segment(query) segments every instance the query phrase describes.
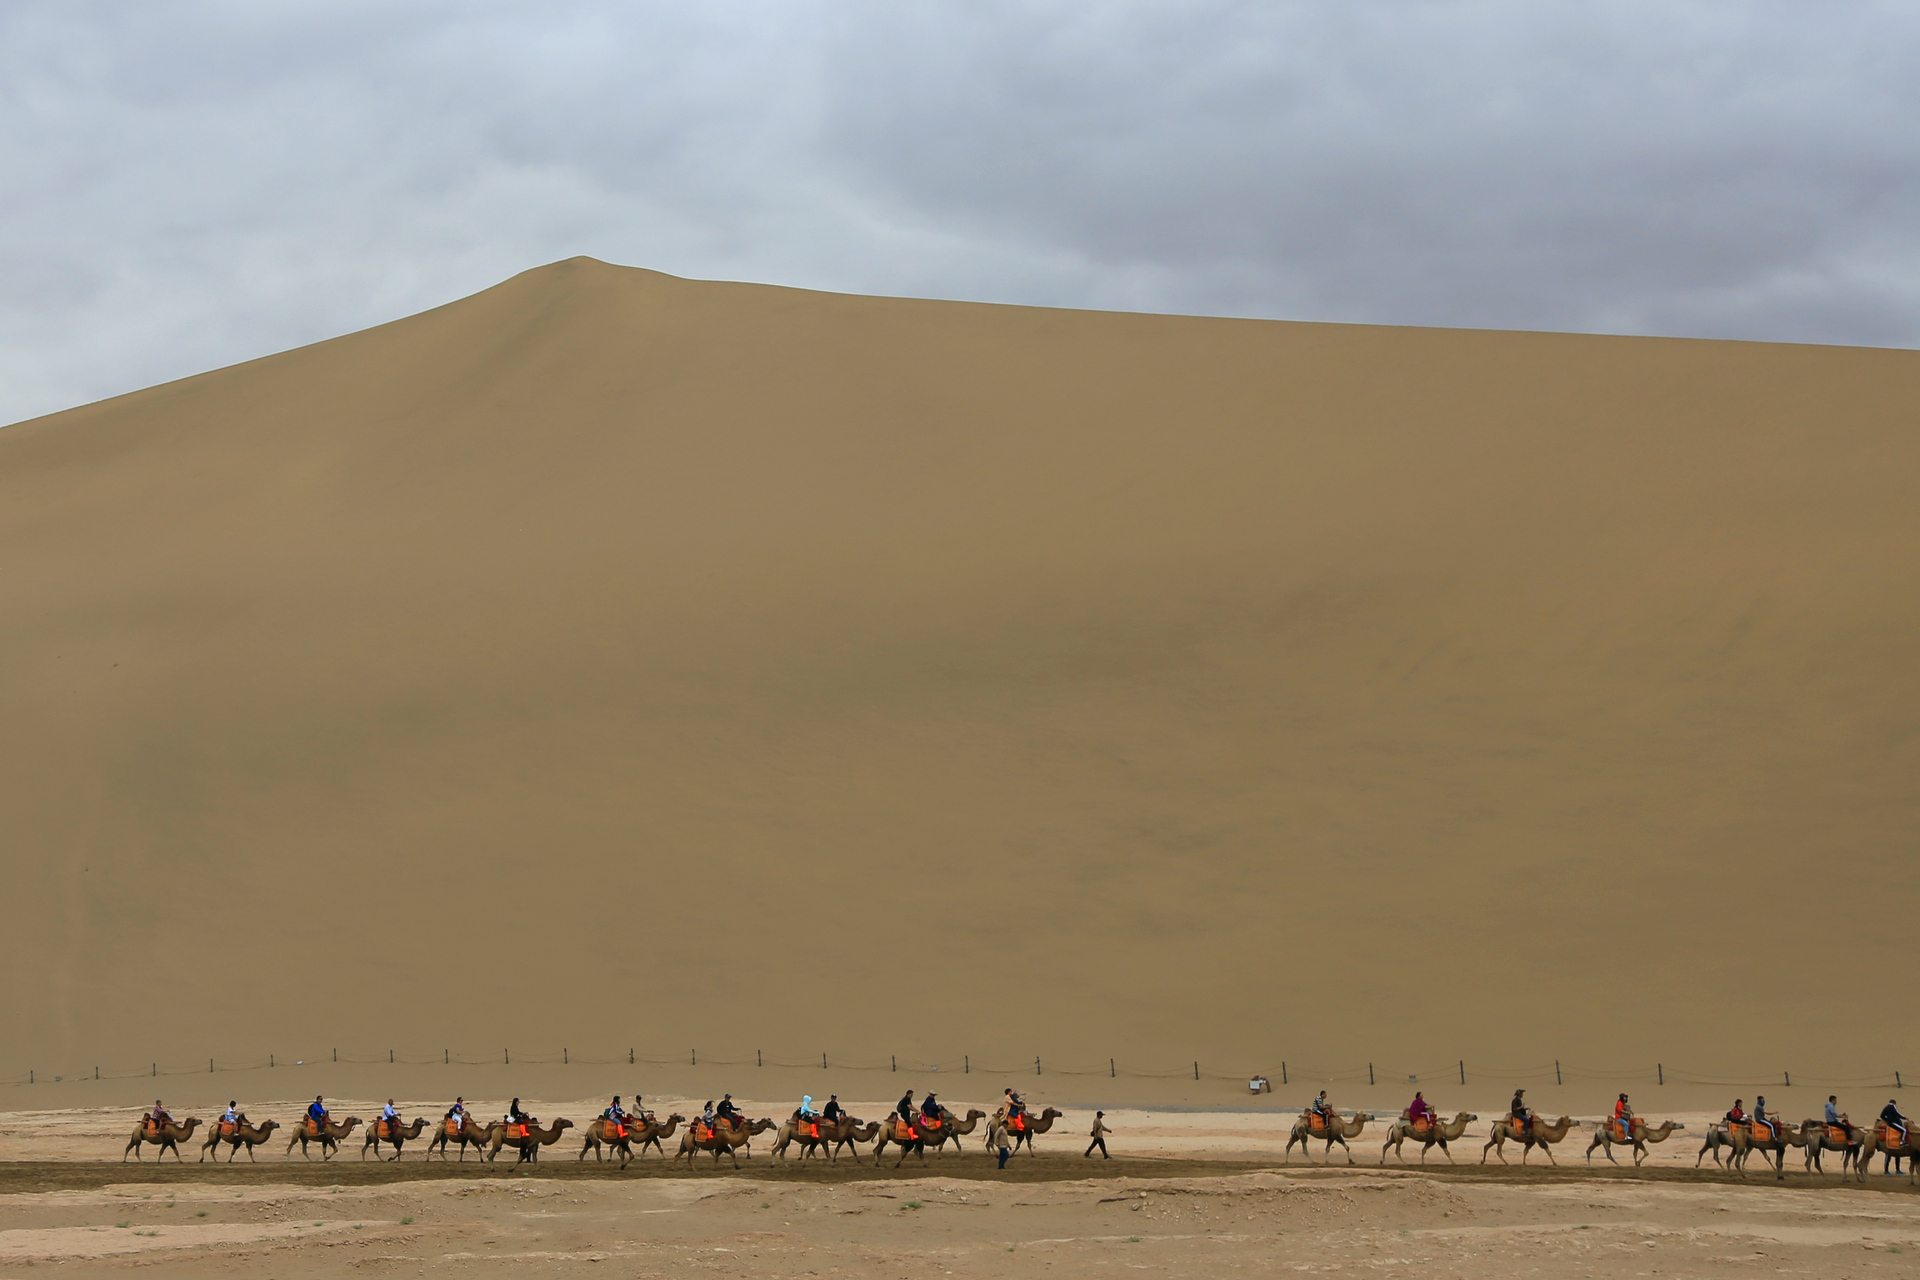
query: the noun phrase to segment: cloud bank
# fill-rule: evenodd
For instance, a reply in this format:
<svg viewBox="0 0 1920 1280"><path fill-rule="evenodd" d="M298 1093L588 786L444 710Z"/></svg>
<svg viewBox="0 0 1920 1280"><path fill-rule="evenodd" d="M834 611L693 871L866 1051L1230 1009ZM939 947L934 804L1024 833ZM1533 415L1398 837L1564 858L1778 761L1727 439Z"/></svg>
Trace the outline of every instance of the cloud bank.
<svg viewBox="0 0 1920 1280"><path fill-rule="evenodd" d="M1920 9L1872 4L1235 3L681 4L413 2L137 4L14 0L0 18L0 422L18 419L366 326L470 293L526 267L578 253L683 274L872 293L1304 319L1920 346Z"/></svg>

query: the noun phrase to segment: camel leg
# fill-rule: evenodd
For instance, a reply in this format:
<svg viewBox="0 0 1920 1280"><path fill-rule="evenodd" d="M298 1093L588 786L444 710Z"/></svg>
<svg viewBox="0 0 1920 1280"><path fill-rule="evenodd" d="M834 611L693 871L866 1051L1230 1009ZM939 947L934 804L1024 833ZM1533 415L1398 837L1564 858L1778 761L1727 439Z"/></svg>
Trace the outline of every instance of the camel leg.
<svg viewBox="0 0 1920 1280"><path fill-rule="evenodd" d="M1557 1160L1554 1156L1550 1145L1542 1143L1541 1148L1548 1157L1551 1164L1557 1166ZM1611 1155L1609 1150L1609 1159L1612 1159Z"/></svg>
<svg viewBox="0 0 1920 1280"><path fill-rule="evenodd" d="M1448 1159L1450 1164L1457 1163L1451 1155L1449 1146L1447 1142L1443 1140L1438 1144Z"/></svg>

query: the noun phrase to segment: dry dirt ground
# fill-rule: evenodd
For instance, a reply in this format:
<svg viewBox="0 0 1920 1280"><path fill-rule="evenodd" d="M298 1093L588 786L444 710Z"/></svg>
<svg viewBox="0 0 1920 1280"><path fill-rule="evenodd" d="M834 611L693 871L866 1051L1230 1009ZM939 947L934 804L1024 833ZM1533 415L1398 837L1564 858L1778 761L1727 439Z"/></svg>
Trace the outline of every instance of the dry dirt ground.
<svg viewBox="0 0 1920 1280"><path fill-rule="evenodd" d="M287 1162L277 1150L255 1167L196 1164L138 1167L94 1159L31 1160L0 1166L0 1279L33 1273L186 1275L228 1272L292 1280L335 1275L456 1276L587 1271L614 1276L781 1275L966 1276L1332 1272L1513 1276L1856 1275L1912 1273L1920 1256L1920 1199L1902 1178L1873 1178L1865 1189L1797 1176L1784 1186L1762 1177L1743 1185L1665 1160L1645 1171L1479 1167L1380 1170L1377 1142L1354 1168L1197 1159L1169 1149L1234 1117L1155 1115L1169 1139L1127 1133L1113 1162L1081 1160L1082 1139L1059 1136L1003 1173L978 1149L893 1173L865 1165L780 1165L761 1147L741 1171L674 1168L654 1157L626 1172L574 1160L578 1146L552 1148L537 1170L373 1161ZM72 1146L83 1130L111 1139L121 1115L15 1115L0 1118L12 1154Z"/></svg>

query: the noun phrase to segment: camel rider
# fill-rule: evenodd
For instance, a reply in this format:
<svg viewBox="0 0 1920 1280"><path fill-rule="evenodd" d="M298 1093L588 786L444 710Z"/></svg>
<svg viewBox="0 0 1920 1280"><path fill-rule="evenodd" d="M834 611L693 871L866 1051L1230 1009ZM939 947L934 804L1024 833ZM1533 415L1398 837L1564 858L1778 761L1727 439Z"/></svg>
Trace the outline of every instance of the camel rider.
<svg viewBox="0 0 1920 1280"><path fill-rule="evenodd" d="M1416 1092L1415 1097L1406 1110L1409 1122L1418 1124L1423 1121L1429 1125L1433 1124L1437 1118L1433 1108L1424 1098L1422 1092Z"/></svg>
<svg viewBox="0 0 1920 1280"><path fill-rule="evenodd" d="M446 1111L445 1119L455 1121L458 1128L464 1128L468 1118L463 1097L457 1097L455 1103Z"/></svg>
<svg viewBox="0 0 1920 1280"><path fill-rule="evenodd" d="M837 1094L831 1095L822 1112L823 1116L827 1121L837 1124L844 1113L837 1100Z"/></svg>
<svg viewBox="0 0 1920 1280"><path fill-rule="evenodd" d="M901 1122L909 1127L913 1125L916 1111L914 1101L914 1095L912 1090L908 1090L896 1106L896 1113Z"/></svg>
<svg viewBox="0 0 1920 1280"><path fill-rule="evenodd" d="M1614 1121L1624 1135L1631 1139L1634 1114L1625 1092L1618 1095L1614 1111Z"/></svg>
<svg viewBox="0 0 1920 1280"><path fill-rule="evenodd" d="M1310 1113L1320 1116L1324 1126L1330 1129L1336 1113L1330 1104L1326 1090L1321 1090L1309 1108Z"/></svg>
<svg viewBox="0 0 1920 1280"><path fill-rule="evenodd" d="M924 1121L937 1128L941 1120L942 1109L934 1093L930 1092L923 1098L920 1108L920 1113Z"/></svg>
<svg viewBox="0 0 1920 1280"><path fill-rule="evenodd" d="M716 1109L712 1100L708 1100L704 1105L701 1121L706 1128L711 1132L716 1120Z"/></svg>
<svg viewBox="0 0 1920 1280"><path fill-rule="evenodd" d="M314 1126L318 1133L325 1133L328 1126L328 1114L323 1102L323 1098L317 1095L314 1101L307 1109L307 1118Z"/></svg>
<svg viewBox="0 0 1920 1280"><path fill-rule="evenodd" d="M231 1100L223 1115L221 1123L226 1126L231 1126L236 1133L242 1118L237 1109L237 1100Z"/></svg>
<svg viewBox="0 0 1920 1280"><path fill-rule="evenodd" d="M389 1134L398 1132L401 1122L400 1116L395 1106L393 1099L389 1098L384 1106L381 1119L387 1126Z"/></svg>
<svg viewBox="0 0 1920 1280"><path fill-rule="evenodd" d="M531 1128L532 1117L521 1108L519 1099L515 1097L511 1101L506 1117L506 1121L510 1127L521 1126Z"/></svg>
<svg viewBox="0 0 1920 1280"><path fill-rule="evenodd" d="M804 1095L794 1117L803 1123L810 1123L817 1118L812 1106L812 1100L811 1095Z"/></svg>
<svg viewBox="0 0 1920 1280"><path fill-rule="evenodd" d="M634 1095L634 1107L631 1113L636 1119L650 1121L654 1118L652 1112L644 1107L642 1095Z"/></svg>
<svg viewBox="0 0 1920 1280"><path fill-rule="evenodd" d="M614 1095L610 1106L603 1111L602 1119L609 1121L616 1125L623 1123L625 1118L625 1113L621 1105L620 1095Z"/></svg>
<svg viewBox="0 0 1920 1280"><path fill-rule="evenodd" d="M1896 1100L1890 1098L1889 1102L1880 1114L1880 1121L1890 1128L1899 1131L1901 1143L1904 1147L1909 1141L1908 1127L1910 1122L1899 1109Z"/></svg>
<svg viewBox="0 0 1920 1280"><path fill-rule="evenodd" d="M1732 1107L1723 1118L1729 1126L1744 1124L1747 1120L1747 1116L1743 1109L1743 1099L1736 1099Z"/></svg>
<svg viewBox="0 0 1920 1280"><path fill-rule="evenodd" d="M157 1099L147 1118L148 1122L152 1124L156 1130L163 1130L173 1123L170 1113L165 1109L161 1100Z"/></svg>
<svg viewBox="0 0 1920 1280"><path fill-rule="evenodd" d="M1528 1132L1534 1116L1524 1099L1525 1089L1517 1089L1510 1104L1510 1119L1520 1130L1523 1134Z"/></svg>
<svg viewBox="0 0 1920 1280"><path fill-rule="evenodd" d="M1750 1118L1753 1123L1765 1126L1768 1134L1768 1141L1774 1141L1778 1139L1778 1132L1774 1123L1775 1117L1766 1111L1764 1096L1757 1095L1754 1109Z"/></svg>
<svg viewBox="0 0 1920 1280"><path fill-rule="evenodd" d="M725 1120L729 1127L736 1129L741 1128L740 1114L736 1105L731 1098L731 1093L726 1093L716 1108L716 1115L720 1118Z"/></svg>
<svg viewBox="0 0 1920 1280"><path fill-rule="evenodd" d="M1009 1088L1005 1090L1006 1096L1006 1111L1009 1121L1025 1114L1026 1105L1020 1094Z"/></svg>
<svg viewBox="0 0 1920 1280"><path fill-rule="evenodd" d="M1837 1107L1837 1095L1830 1095L1825 1105L1824 1122L1827 1126L1840 1128L1844 1131L1848 1144L1853 1143L1853 1127L1848 1119Z"/></svg>

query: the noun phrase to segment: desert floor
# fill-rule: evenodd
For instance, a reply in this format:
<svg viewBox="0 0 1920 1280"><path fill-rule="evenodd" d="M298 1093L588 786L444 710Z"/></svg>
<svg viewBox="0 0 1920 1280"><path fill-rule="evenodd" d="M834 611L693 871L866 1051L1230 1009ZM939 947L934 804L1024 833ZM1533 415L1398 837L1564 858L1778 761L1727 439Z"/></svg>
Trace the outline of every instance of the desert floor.
<svg viewBox="0 0 1920 1280"><path fill-rule="evenodd" d="M0 1277L53 1269L64 1275L242 1273L262 1276L542 1274L580 1268L611 1275L1082 1275L1135 1269L1172 1276L1228 1271L1617 1276L1805 1273L1839 1276L1912 1272L1920 1254L1920 1202L1903 1177L1872 1177L1864 1188L1790 1170L1785 1185L1756 1172L1745 1185L1714 1168L1692 1169L1704 1116L1662 1147L1642 1172L1583 1164L1589 1128L1568 1137L1559 1169L1478 1164L1480 1141L1467 1140L1457 1167L1380 1167L1378 1140L1358 1141L1355 1165L1278 1164L1289 1115L1111 1111L1116 1160L1082 1160L1085 1123L1040 1138L1041 1154L1000 1171L977 1147L899 1169L772 1161L763 1138L739 1171L705 1162L693 1173L650 1156L626 1171L576 1160L579 1142L556 1143L536 1169L423 1162L415 1148L399 1165L360 1161L357 1140L329 1165L270 1149L256 1166L203 1164L119 1165L128 1113L99 1110L0 1114L10 1164L0 1165ZM539 1106L547 1115L591 1115L584 1104ZM861 1102L855 1112L877 1116L883 1104Z"/></svg>

